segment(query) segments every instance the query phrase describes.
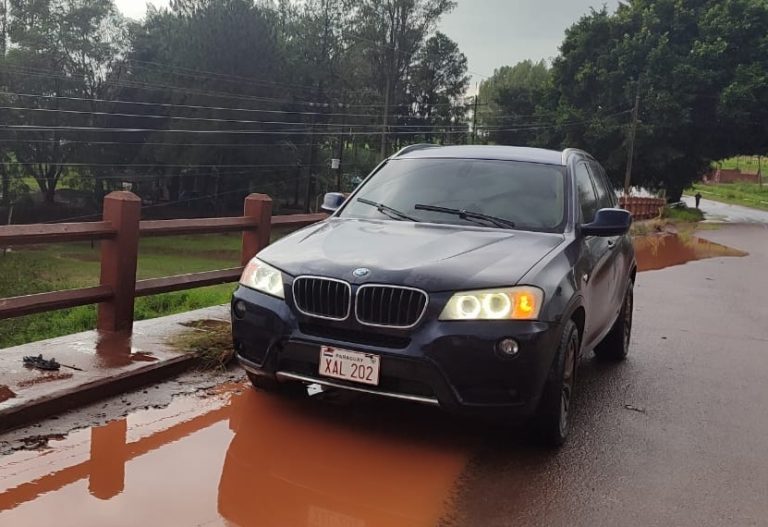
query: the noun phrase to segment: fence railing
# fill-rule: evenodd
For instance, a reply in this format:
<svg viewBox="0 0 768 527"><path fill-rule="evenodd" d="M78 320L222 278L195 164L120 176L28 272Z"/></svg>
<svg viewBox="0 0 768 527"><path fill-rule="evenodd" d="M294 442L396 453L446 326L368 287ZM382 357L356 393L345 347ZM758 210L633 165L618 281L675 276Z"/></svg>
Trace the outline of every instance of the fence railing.
<svg viewBox="0 0 768 527"><path fill-rule="evenodd" d="M269 243L272 227L297 228L312 224L325 218L325 214L304 214L272 217L272 201L267 195L253 194L245 198L244 215L240 217L140 221L141 201L134 193L121 191L108 194L104 200L102 221L85 223L56 224L14 225L0 227L0 247L92 240L101 240L100 281L98 286L0 299L0 320L38 313L98 303L97 329L104 331L123 331L132 329L135 297L144 296L233 282L238 280L247 262ZM243 232L240 266L227 269L193 273L136 281L139 241L140 237L227 233Z"/></svg>
<svg viewBox="0 0 768 527"><path fill-rule="evenodd" d="M635 220L640 220L649 219L657 217L661 214L661 210L666 206L666 200L662 198L642 197L620 196L619 201L621 207L631 212Z"/></svg>

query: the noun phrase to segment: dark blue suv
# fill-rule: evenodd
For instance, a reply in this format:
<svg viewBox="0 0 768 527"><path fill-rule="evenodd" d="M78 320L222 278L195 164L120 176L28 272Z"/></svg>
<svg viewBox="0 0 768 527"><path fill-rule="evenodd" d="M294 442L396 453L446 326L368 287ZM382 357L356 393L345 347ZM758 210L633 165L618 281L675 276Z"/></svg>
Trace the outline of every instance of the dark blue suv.
<svg viewBox="0 0 768 527"><path fill-rule="evenodd" d="M256 387L282 392L313 384L323 388L351 390L440 406L447 410L513 421L530 418L545 443L561 445L568 433L571 398L579 357L592 348L599 357L621 361L627 354L631 331L636 262L628 232L632 216L621 208L601 166L587 153L575 150L557 151L497 146L414 146L407 148L383 162L348 198L339 194L327 194L324 209L334 212L328 219L297 232L264 249L247 267L232 300L233 336L238 358Z"/></svg>

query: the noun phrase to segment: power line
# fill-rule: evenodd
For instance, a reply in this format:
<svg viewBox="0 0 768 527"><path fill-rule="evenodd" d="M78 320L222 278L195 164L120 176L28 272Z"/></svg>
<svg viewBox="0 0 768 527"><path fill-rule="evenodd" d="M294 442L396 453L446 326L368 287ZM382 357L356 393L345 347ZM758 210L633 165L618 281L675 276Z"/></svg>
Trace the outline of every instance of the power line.
<svg viewBox="0 0 768 527"><path fill-rule="evenodd" d="M226 119L164 115L119 113L111 112L72 110L68 110L53 108L39 108L8 106L0 106L0 110L77 115L99 116L106 117L116 117L161 120L176 120L188 122L206 122L236 124L287 125L304 125L307 123L290 121L271 121L249 120ZM317 126L349 128L356 128L371 127L375 123L321 123ZM404 128L433 128L441 125L423 125L401 124L393 126Z"/></svg>

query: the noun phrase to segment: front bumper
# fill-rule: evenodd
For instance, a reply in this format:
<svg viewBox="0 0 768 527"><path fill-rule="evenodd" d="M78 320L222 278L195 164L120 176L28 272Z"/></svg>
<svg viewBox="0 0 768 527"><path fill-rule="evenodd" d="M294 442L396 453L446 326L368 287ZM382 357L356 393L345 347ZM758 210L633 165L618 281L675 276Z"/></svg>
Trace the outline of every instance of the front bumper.
<svg viewBox="0 0 768 527"><path fill-rule="evenodd" d="M464 321L442 322L437 319L449 295L432 294L425 315L416 327L405 330L361 326L353 319L339 322L320 320L300 314L292 308L290 298L284 301L241 286L234 292L233 303L242 301L247 308L241 317L233 315L233 340L241 364L252 373L277 377L283 380L297 380L430 404L434 404L453 412L494 416L500 412L511 417L532 415L535 409L555 355L560 330L557 324L517 321ZM381 375L379 385L375 387L322 377L318 374L321 345L381 355ZM520 345L520 352L511 358L497 352L496 345L502 338L514 338Z"/></svg>

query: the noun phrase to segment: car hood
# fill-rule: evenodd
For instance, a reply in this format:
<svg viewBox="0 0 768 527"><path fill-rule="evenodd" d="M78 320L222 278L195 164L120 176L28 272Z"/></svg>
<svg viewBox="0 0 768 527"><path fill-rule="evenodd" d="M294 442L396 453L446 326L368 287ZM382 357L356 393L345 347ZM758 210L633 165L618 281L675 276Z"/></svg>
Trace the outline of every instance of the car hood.
<svg viewBox="0 0 768 527"><path fill-rule="evenodd" d="M360 219L338 219L334 218L297 232L271 245L259 254L259 258L292 276L309 275L332 277L355 283L386 283L417 287L431 292L495 287L516 285L527 272L547 254L564 241L564 235L510 230L475 228L462 226ZM359 268L366 268L371 271L369 275L358 279L352 272Z"/></svg>

